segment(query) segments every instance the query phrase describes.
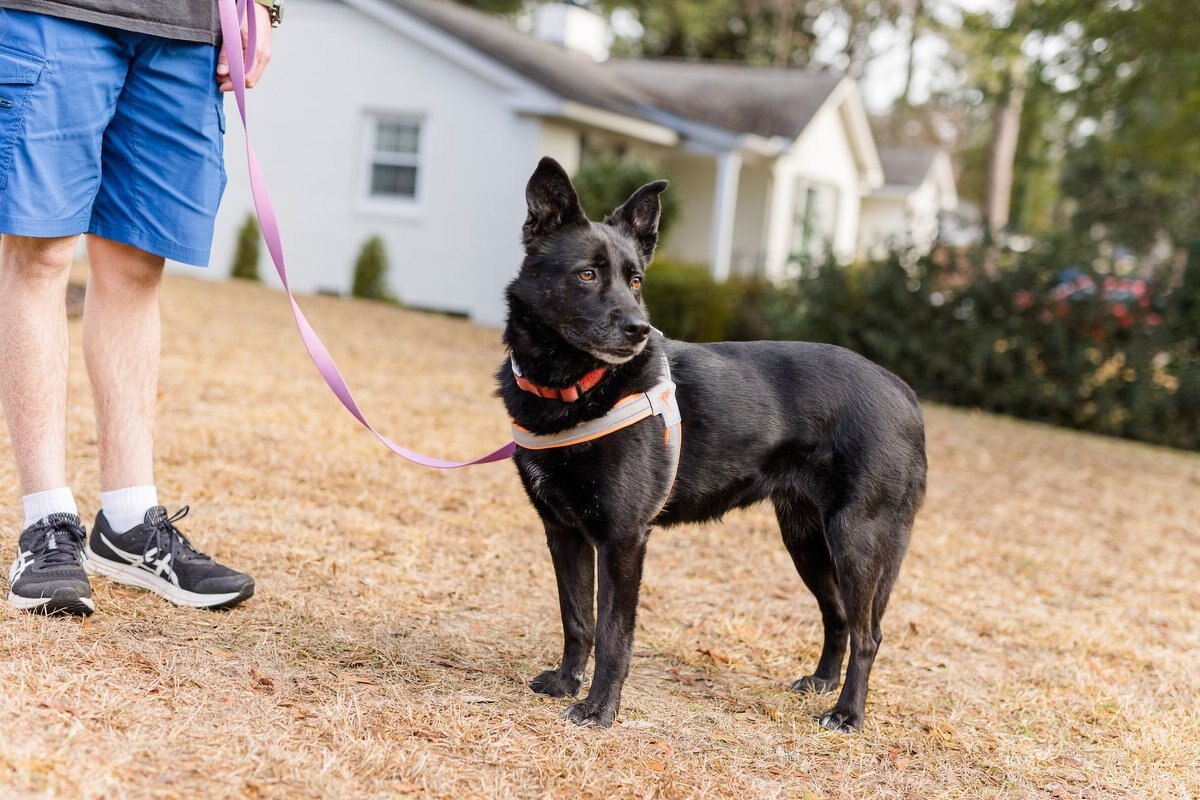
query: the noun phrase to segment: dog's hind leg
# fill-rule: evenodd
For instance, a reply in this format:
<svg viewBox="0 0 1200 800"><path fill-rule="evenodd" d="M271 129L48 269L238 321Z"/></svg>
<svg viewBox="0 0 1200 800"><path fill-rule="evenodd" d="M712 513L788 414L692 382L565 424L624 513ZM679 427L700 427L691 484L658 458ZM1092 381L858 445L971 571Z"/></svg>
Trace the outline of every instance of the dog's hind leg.
<svg viewBox="0 0 1200 800"><path fill-rule="evenodd" d="M531 681L530 688L535 692L555 697L576 696L582 683L584 672L593 646L595 626L594 605L594 583L595 563L594 548L588 539L576 531L547 523L546 535L555 570L564 635L563 661L558 669L544 671Z"/></svg>
<svg viewBox="0 0 1200 800"><path fill-rule="evenodd" d="M867 520L864 515L845 509L832 517L829 540L838 576L840 591L849 626L850 656L844 686L835 707L819 717L819 723L828 729L848 732L860 729L863 721L870 674L883 635L879 623L907 541L907 531L887 516Z"/></svg>
<svg viewBox="0 0 1200 800"><path fill-rule="evenodd" d="M824 643L816 671L793 682L791 689L795 692L833 692L838 688L847 645L848 626L836 573L825 538L823 523L816 507L808 500L800 496L779 496L773 500L783 540L803 581L816 598L822 617L824 632Z"/></svg>
<svg viewBox="0 0 1200 800"><path fill-rule="evenodd" d="M606 538L597 545L597 572L599 581L597 597L598 623L595 672L587 698L571 705L563 715L580 726L609 727L617 716L623 685L628 675L632 656L637 605L649 530L644 530L639 533Z"/></svg>

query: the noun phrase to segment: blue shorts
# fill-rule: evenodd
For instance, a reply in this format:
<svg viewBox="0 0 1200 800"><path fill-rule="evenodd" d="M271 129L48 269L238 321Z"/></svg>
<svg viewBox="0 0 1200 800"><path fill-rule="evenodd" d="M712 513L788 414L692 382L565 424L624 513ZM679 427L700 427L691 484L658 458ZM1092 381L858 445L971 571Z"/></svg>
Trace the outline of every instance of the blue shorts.
<svg viewBox="0 0 1200 800"><path fill-rule="evenodd" d="M60 237L87 232L131 245L148 253L196 265L208 264L215 216L226 181L223 159L224 109L215 77L217 49L211 45L177 41L32 13L0 10L0 233L34 237Z"/></svg>

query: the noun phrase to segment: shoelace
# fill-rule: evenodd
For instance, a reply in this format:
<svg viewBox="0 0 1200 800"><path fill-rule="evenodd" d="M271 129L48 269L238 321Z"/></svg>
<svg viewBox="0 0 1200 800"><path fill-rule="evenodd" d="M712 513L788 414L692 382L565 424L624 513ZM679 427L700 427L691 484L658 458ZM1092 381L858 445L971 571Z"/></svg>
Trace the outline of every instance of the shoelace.
<svg viewBox="0 0 1200 800"><path fill-rule="evenodd" d="M173 516L162 516L149 523L155 534L148 540L142 557L149 563L157 557L171 564L178 563L180 556L187 560L211 560L211 558L197 550L174 524L188 515L190 507L185 505Z"/></svg>
<svg viewBox="0 0 1200 800"><path fill-rule="evenodd" d="M87 534L81 526L62 519L53 520L48 518L34 524L33 530L40 534L31 547L31 554L41 558L43 564L53 565L79 564L80 553L84 546Z"/></svg>

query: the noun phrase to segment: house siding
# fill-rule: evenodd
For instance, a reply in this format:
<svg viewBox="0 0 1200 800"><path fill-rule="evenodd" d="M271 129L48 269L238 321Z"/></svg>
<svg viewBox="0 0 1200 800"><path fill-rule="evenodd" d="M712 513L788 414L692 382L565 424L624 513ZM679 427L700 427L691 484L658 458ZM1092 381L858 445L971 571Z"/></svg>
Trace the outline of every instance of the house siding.
<svg viewBox="0 0 1200 800"><path fill-rule="evenodd" d="M276 45L272 65L262 85L248 95L255 142L281 220L294 290L349 292L355 259L363 242L373 234L384 238L391 266L390 285L398 297L411 306L465 313L482 323L497 325L504 321L503 288L521 263L520 229L524 219L523 190L544 138L540 119L517 115L507 103L504 91L405 36L339 3L290 0L289 24ZM365 135L368 112L410 114L423 119L420 196L410 210L382 210L365 201ZM212 266L206 277L226 277L238 227L252 208L240 129L230 104L226 151L230 180L216 226ZM336 69L330 69L330 42L354 42L338 52ZM269 283L279 284L264 254L263 273Z"/></svg>
<svg viewBox="0 0 1200 800"><path fill-rule="evenodd" d="M860 167L850 144L850 133L839 104L827 104L816 116L788 153L778 161L775 171L775 180L785 182L777 194L789 199L784 202L785 209L778 209L772 233L774 240L768 271L774 274L781 274L791 256L792 221L796 202L794 187L800 181L835 187L838 194L836 220L819 220L819 236L829 240L836 258L844 262L854 259L858 242L859 218L863 188Z"/></svg>
<svg viewBox="0 0 1200 800"><path fill-rule="evenodd" d="M678 153L664 160L664 168L674 181L669 190L680 200L680 212L671 230L661 246L662 257L667 259L710 266L710 250L716 176L716 165L713 156Z"/></svg>

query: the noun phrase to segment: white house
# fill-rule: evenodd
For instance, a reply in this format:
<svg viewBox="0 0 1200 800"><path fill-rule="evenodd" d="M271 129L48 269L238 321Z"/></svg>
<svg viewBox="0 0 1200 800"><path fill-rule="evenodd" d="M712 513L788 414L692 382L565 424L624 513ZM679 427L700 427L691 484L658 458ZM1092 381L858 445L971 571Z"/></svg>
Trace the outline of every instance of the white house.
<svg viewBox="0 0 1200 800"><path fill-rule="evenodd" d="M912 248L922 253L928 252L940 236L942 215L958 209L958 198L952 164L947 153L939 148L917 146L883 146L879 149L885 176L885 185L863 198L860 241L862 257L877 258L894 249Z"/></svg>
<svg viewBox="0 0 1200 800"><path fill-rule="evenodd" d="M280 216L294 289L348 291L356 254L368 236L383 236L390 257L392 290L409 305L466 314L487 325L503 321L503 287L520 265L525 183L541 155L553 155L572 172L592 150L611 147L655 161L677 180L670 190L682 198L682 217L661 248L665 256L708 264L718 278L741 272L781 276L794 253L822 254L827 246L843 261L859 252L864 198L885 187L884 169L855 82L821 73L715 64L607 60L607 29L585 10L567 5L543 6L535 27L542 39L447 0L289 0L288 22L277 34L272 64L262 85L250 94L251 129ZM251 209L240 130L231 103L226 148L230 180L215 236L212 277L225 277L239 226Z"/></svg>

